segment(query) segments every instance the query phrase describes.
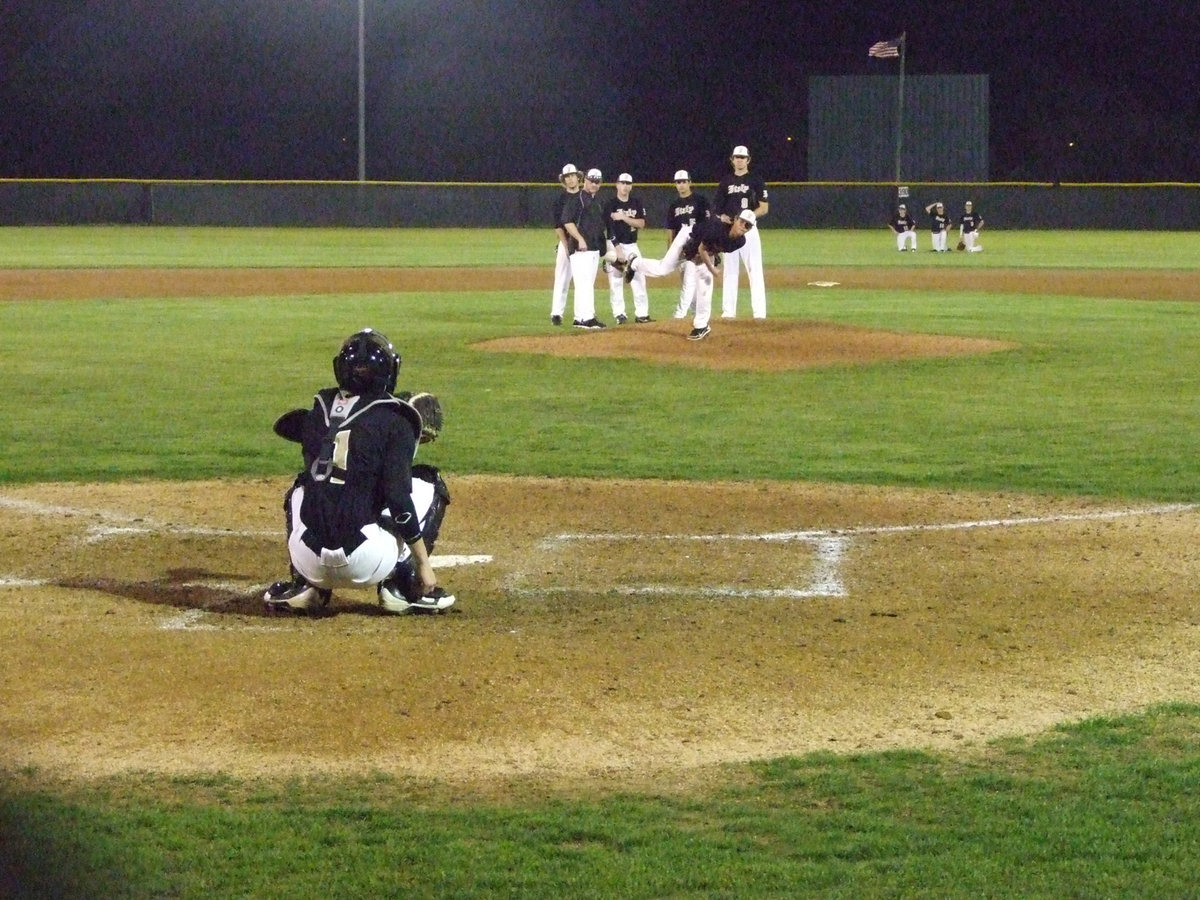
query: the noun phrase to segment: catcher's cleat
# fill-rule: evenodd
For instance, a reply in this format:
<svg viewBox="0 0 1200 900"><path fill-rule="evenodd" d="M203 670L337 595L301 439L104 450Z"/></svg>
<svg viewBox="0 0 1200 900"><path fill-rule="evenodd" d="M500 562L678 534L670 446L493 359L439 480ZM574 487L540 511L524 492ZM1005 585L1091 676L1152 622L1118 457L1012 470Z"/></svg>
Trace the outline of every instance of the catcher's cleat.
<svg viewBox="0 0 1200 900"><path fill-rule="evenodd" d="M711 330L710 327L701 328L693 328L689 334L687 339L693 341L698 341L703 339L709 335Z"/></svg>
<svg viewBox="0 0 1200 900"><path fill-rule="evenodd" d="M435 587L430 593L419 598L410 605L410 612L417 613L441 613L456 603L456 596L447 593L440 587Z"/></svg>
<svg viewBox="0 0 1200 900"><path fill-rule="evenodd" d="M292 580L275 582L268 588L263 597L267 609L271 611L291 611L300 612L324 608L330 601L332 594L331 589L321 589L313 586L297 574Z"/></svg>
<svg viewBox="0 0 1200 900"><path fill-rule="evenodd" d="M551 316L551 324L555 326L562 326L562 316L557 314Z"/></svg>
<svg viewBox="0 0 1200 900"><path fill-rule="evenodd" d="M456 597L446 593L441 587L435 587L429 594L420 596L411 601L401 595L395 593L385 582L379 586L379 593L380 605L385 611L399 615L418 613L441 613L456 603Z"/></svg>

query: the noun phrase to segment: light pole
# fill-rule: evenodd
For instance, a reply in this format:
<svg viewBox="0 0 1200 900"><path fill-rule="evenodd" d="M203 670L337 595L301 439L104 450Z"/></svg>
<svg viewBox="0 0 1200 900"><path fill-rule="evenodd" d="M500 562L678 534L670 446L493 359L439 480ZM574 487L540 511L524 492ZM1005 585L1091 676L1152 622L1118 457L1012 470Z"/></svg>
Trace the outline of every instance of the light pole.
<svg viewBox="0 0 1200 900"><path fill-rule="evenodd" d="M366 176L365 125L365 20L364 10L365 0L358 0L358 180L364 183Z"/></svg>

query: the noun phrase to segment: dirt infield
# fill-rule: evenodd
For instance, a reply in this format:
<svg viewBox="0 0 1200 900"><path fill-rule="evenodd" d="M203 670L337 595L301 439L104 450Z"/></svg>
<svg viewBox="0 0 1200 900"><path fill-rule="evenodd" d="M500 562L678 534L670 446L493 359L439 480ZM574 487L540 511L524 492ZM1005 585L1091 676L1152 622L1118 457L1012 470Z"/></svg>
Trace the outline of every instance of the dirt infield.
<svg viewBox="0 0 1200 900"><path fill-rule="evenodd" d="M451 475L452 503L438 554L444 583L462 598L448 616L396 618L380 613L370 593L340 595L322 618L267 616L260 606L261 589L285 568L280 504L287 480L30 486L0 488L0 669L7 700L0 708L0 752L8 764L85 777L132 772L223 772L246 776L382 772L489 787L529 778L541 785L666 783L693 778L720 763L816 750L976 747L991 737L1041 730L1055 722L1167 700L1199 700L1200 629L1191 588L1200 572L1196 509L816 484L623 482ZM730 336L731 346L755 353L755 338L794 342L788 356L810 356L831 343L815 323L776 327L769 321ZM853 332L860 353L939 352L923 341ZM296 290L323 291L343 276L318 271ZM591 342L548 334L540 352ZM661 329L643 335L669 366ZM260 290L256 273L220 292ZM145 280L108 296L146 296ZM38 296L9 279L5 296ZM945 346L941 352L979 352L995 348ZM206 295L198 280L184 294Z"/></svg>

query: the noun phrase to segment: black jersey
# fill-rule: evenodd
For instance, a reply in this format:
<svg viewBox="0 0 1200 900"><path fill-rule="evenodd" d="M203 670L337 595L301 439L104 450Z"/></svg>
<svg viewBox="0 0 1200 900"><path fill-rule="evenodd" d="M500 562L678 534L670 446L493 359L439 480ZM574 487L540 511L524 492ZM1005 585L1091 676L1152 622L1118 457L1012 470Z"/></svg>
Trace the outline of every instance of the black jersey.
<svg viewBox="0 0 1200 900"><path fill-rule="evenodd" d="M962 229L963 233L970 233L976 231L982 222L982 218L973 212L969 213L964 213L960 220L960 225Z"/></svg>
<svg viewBox="0 0 1200 900"><path fill-rule="evenodd" d="M350 396L335 388L320 390L304 423L302 446L306 469L302 477L304 492L301 516L308 528L303 541L314 551L343 548L348 555L363 542L362 527L378 522L383 508L392 511L398 532L408 543L420 536L419 522L406 522L405 510L412 510L411 465L417 449L417 436L410 419L402 413L402 401L388 394Z"/></svg>
<svg viewBox="0 0 1200 900"><path fill-rule="evenodd" d="M731 224L727 224L714 216L696 224L682 250L682 258L691 261L695 260L702 244L710 255L733 252L745 246L746 241L744 235L734 238L730 237Z"/></svg>
<svg viewBox="0 0 1200 900"><path fill-rule="evenodd" d="M555 200L552 206L552 210L553 226L557 229L562 227L564 223L564 213L568 202L577 196L578 192L574 192L562 191Z"/></svg>
<svg viewBox="0 0 1200 900"><path fill-rule="evenodd" d="M764 181L755 174L748 172L743 176L728 175L720 181L713 202L713 214L717 216L726 215L732 218L737 216L743 210L755 210L760 202L768 201L768 191Z"/></svg>
<svg viewBox="0 0 1200 900"><path fill-rule="evenodd" d="M628 200L623 201L615 196L604 202L604 215L607 236L615 244L632 244L636 242L639 229L634 227L623 221L611 219L612 213L622 211L628 213L631 217L646 220L646 210L640 199L631 194Z"/></svg>
<svg viewBox="0 0 1200 900"><path fill-rule="evenodd" d="M931 215L931 233L937 234L948 230L951 225L950 218L945 214L934 211Z"/></svg>
<svg viewBox="0 0 1200 900"><path fill-rule="evenodd" d="M676 197L668 209L667 225L673 239L684 225L694 225L705 220L709 217L709 204L706 198L694 192L687 197Z"/></svg>
<svg viewBox="0 0 1200 900"><path fill-rule="evenodd" d="M606 229L604 209L605 204L598 194L591 194L585 189L575 195L573 200L568 202L564 221L572 221L587 244L588 250L604 252ZM573 254L578 248L578 243L574 238L568 237L568 250Z"/></svg>
<svg viewBox="0 0 1200 900"><path fill-rule="evenodd" d="M892 229L898 234L915 229L916 225L915 221L911 215L907 212L902 215L897 214L891 225Z"/></svg>

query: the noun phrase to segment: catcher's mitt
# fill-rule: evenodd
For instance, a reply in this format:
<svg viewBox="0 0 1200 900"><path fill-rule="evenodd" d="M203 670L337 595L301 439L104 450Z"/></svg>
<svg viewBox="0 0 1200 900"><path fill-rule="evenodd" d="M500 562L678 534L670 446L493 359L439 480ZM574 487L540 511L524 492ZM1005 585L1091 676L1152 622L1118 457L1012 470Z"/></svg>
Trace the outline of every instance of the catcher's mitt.
<svg viewBox="0 0 1200 900"><path fill-rule="evenodd" d="M960 251L965 251L966 247L965 241L960 240L956 245L956 249Z"/></svg>
<svg viewBox="0 0 1200 900"><path fill-rule="evenodd" d="M275 422L273 426L274 433L287 440L298 443L302 443L302 438L304 423L309 411L308 409L298 408L289 411L280 416Z"/></svg>
<svg viewBox="0 0 1200 900"><path fill-rule="evenodd" d="M427 392L420 392L413 395L408 401L421 415L422 423L420 443L431 443L439 437L443 427L444 419L443 411L440 402L436 396Z"/></svg>

